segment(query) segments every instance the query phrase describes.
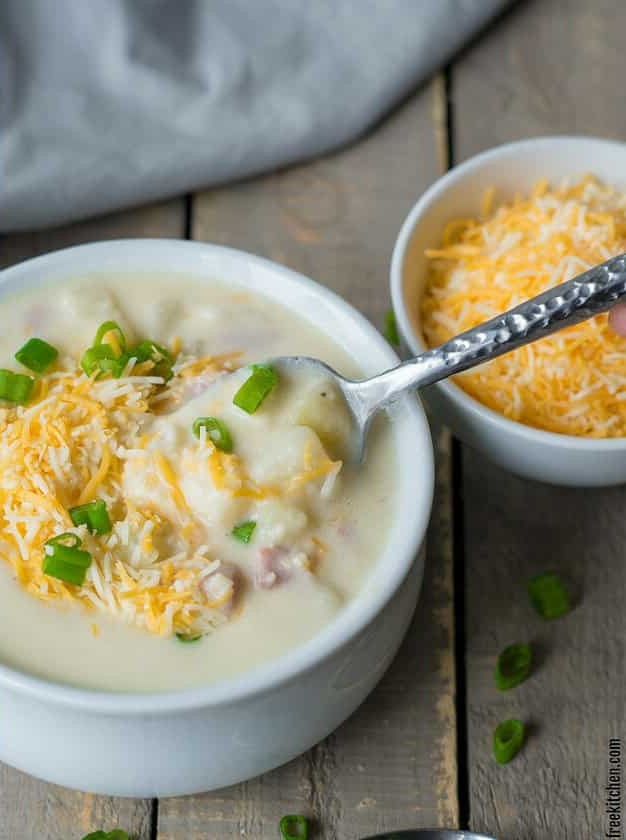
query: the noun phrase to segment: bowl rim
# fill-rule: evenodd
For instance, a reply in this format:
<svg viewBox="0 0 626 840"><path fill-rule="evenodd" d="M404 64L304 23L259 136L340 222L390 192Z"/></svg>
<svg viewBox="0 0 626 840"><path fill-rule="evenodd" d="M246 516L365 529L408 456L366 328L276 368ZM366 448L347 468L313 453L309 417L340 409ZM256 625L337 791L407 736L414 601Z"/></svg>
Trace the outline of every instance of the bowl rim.
<svg viewBox="0 0 626 840"><path fill-rule="evenodd" d="M562 144L586 146L590 144L618 149L626 155L626 143L605 138L583 135L548 135L501 144L483 151L456 165L434 182L421 196L408 213L398 235L392 254L390 277L392 305L401 335L413 354L417 355L428 349L422 337L414 328L409 315L409 307L404 292L403 274L406 256L414 231L426 215L450 187L462 180L470 173L499 158L514 157L516 153L534 148L554 146ZM511 419L484 405L450 380L443 380L431 386L443 392L450 401L476 421L499 427L503 431L534 443L589 453L623 451L626 444L626 436L607 438L587 438L539 429Z"/></svg>
<svg viewBox="0 0 626 840"><path fill-rule="evenodd" d="M186 689L138 693L81 688L30 674L0 662L0 686L45 702L112 716L167 714L234 703L272 690L305 674L346 645L369 625L384 608L405 580L415 562L421 562L418 552L424 541L434 495L434 453L426 416L419 400L408 397L398 402L396 422L406 423L421 445L415 447L413 457L398 459L412 492L399 501L401 510L411 505L411 515L403 519L402 549L382 586L363 590L345 606L331 623L307 641L250 671L206 685ZM272 261L245 251L216 244L176 239L131 238L87 243L62 249L23 261L0 272L0 286L37 274L67 269L66 277L80 270L80 262L103 257L120 259L120 272L159 271L159 257L181 257L181 263L197 258L197 277L211 275L202 265L202 256L210 254L271 272L294 289L298 286L324 299L325 303L346 320L346 334L349 326L363 335L382 365L394 366L399 363L398 356L366 317L336 293L303 275ZM123 263L125 254L146 263L143 268L129 268ZM306 319L305 309L292 308L294 312ZM97 269L82 268L86 275L97 273ZM235 281L244 286L248 283L243 275ZM188 267L182 267L180 271L195 275ZM389 552L390 543L378 562ZM406 465L415 467L411 473Z"/></svg>

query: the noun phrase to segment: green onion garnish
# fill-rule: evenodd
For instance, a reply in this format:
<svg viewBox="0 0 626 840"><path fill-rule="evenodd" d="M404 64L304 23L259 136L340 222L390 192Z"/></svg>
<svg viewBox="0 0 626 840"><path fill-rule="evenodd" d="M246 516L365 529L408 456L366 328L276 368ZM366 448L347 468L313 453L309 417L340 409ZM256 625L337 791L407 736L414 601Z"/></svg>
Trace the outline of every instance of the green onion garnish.
<svg viewBox="0 0 626 840"><path fill-rule="evenodd" d="M102 500L95 500L95 501L69 509L69 514L72 521L75 526L86 525L92 534L108 534L112 529L112 524L107 510L106 503Z"/></svg>
<svg viewBox="0 0 626 840"><path fill-rule="evenodd" d="M256 364L251 366L252 374L243 384L239 389L233 398L233 403L240 408L249 414L254 414L263 401L278 382L278 375L272 367L266 365Z"/></svg>
<svg viewBox="0 0 626 840"><path fill-rule="evenodd" d="M31 370L39 374L43 373L55 362L58 357L58 350L54 347L46 342L38 338L32 338L17 351L14 358L20 363Z"/></svg>
<svg viewBox="0 0 626 840"><path fill-rule="evenodd" d="M107 345L111 347L117 357L121 356L126 349L126 338L124 332L116 321L111 320L105 322L99 327L95 337L94 346L98 346Z"/></svg>
<svg viewBox="0 0 626 840"><path fill-rule="evenodd" d="M249 544L256 526L256 521L250 520L251 521L246 521L235 526L232 530L232 536L239 541L245 544Z"/></svg>
<svg viewBox="0 0 626 840"><path fill-rule="evenodd" d="M176 637L180 642L185 643L192 643L197 641L202 638L202 634L192 635L180 633L175 633Z"/></svg>
<svg viewBox="0 0 626 840"><path fill-rule="evenodd" d="M72 532L65 532L50 539L46 543L46 545L53 546L64 546L72 548L76 548L82 546L82 541L80 537Z"/></svg>
<svg viewBox="0 0 626 840"><path fill-rule="evenodd" d="M85 373L90 376L97 372L97 378L108 372L114 378L120 378L128 363L130 357L126 352L126 337L120 326L114 321L106 321L99 327L94 340L94 344L82 355L81 366Z"/></svg>
<svg viewBox="0 0 626 840"><path fill-rule="evenodd" d="M127 354L129 358L135 358L138 364L148 361L151 361L154 365L154 375L163 377L167 382L173 377L172 367L175 359L169 350L155 342L144 340L129 350Z"/></svg>
<svg viewBox="0 0 626 840"><path fill-rule="evenodd" d="M525 736L525 727L522 721L515 719L510 719L499 724L494 731L493 742L493 750L496 760L501 764L505 764L511 761L519 751L523 744Z"/></svg>
<svg viewBox="0 0 626 840"><path fill-rule="evenodd" d="M569 594L563 582L559 576L552 572L548 572L534 577L527 584L528 593L533 606L540 616L546 619L553 619L567 614L571 608Z"/></svg>
<svg viewBox="0 0 626 840"><path fill-rule="evenodd" d="M387 311L385 318L385 325L384 334L387 340L393 345L400 345L400 340L395 315L393 310L391 309Z"/></svg>
<svg viewBox="0 0 626 840"><path fill-rule="evenodd" d="M120 829L116 829L109 832L105 832L101 830L91 833L83 837L82 840L130 840L129 835L124 831Z"/></svg>
<svg viewBox="0 0 626 840"><path fill-rule="evenodd" d="M22 374L18 374L8 370L0 369L0 400L5 400L14 403L24 405L28 402L31 396L35 381L32 377Z"/></svg>
<svg viewBox="0 0 626 840"><path fill-rule="evenodd" d="M303 815L286 815L281 818L279 826L283 840L305 840L308 836L308 821Z"/></svg>
<svg viewBox="0 0 626 840"><path fill-rule="evenodd" d="M192 429L195 436L200 439L200 433L202 428L206 429L207 436L216 447L222 451L229 453L233 451L233 442L229 430L223 422L214 417L199 417L194 421Z"/></svg>
<svg viewBox="0 0 626 840"><path fill-rule="evenodd" d="M514 644L505 648L499 656L495 667L494 676L497 688L501 690L509 690L527 679L530 673L532 661L532 653L529 644Z"/></svg>
<svg viewBox="0 0 626 840"><path fill-rule="evenodd" d="M114 350L106 344L94 346L85 351L81 360L81 366L87 376L91 376L97 372L99 377L106 373L110 373L113 378L120 378L129 361L128 354L123 354L120 356L116 356Z"/></svg>
<svg viewBox="0 0 626 840"><path fill-rule="evenodd" d="M45 574L63 581L77 585L83 585L86 573L92 561L91 553L80 549L82 542L78 536L72 533L65 533L49 540L45 544L43 570Z"/></svg>

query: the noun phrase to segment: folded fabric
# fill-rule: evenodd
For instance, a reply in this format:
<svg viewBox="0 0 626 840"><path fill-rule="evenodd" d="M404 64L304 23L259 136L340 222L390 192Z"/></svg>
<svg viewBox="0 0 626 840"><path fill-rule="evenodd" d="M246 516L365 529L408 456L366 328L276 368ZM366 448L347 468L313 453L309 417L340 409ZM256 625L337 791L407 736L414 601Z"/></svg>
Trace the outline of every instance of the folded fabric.
<svg viewBox="0 0 626 840"><path fill-rule="evenodd" d="M0 231L39 228L178 194L249 175L326 152L358 136L441 64L510 0L186 0L4 0L0 5Z"/></svg>

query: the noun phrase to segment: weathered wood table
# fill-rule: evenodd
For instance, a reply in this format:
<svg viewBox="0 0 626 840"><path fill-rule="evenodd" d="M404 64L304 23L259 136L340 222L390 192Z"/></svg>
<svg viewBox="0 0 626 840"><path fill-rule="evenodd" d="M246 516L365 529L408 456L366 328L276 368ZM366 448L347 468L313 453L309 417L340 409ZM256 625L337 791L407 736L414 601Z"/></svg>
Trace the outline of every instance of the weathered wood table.
<svg viewBox="0 0 626 840"><path fill-rule="evenodd" d="M73 840L100 826L124 826L136 840L200 840L206 838L277 838L277 821L284 812L303 812L316 820L316 837L351 840L383 830L415 826L469 826L507 840L589 840L604 837L609 823L605 810L609 739L625 736L626 635L626 490L580 491L538 485L504 473L434 429L438 461L438 487L430 534L427 575L416 617L397 661L364 706L330 738L296 761L262 777L218 793L163 801L134 801L84 795L48 785L0 765L0 840ZM255 180L43 233L10 236L0 240L2 263L8 265L42 252L89 240L132 236L183 237L229 244L278 260L336 289L380 326L388 304L388 268L391 249L400 224L415 198L447 167L484 148L512 139L546 133L591 133L626 138L625 52L626 4L617 0L527 0L505 15L441 74L353 147L325 159ZM575 584L578 606L566 620L543 624L527 606L523 583L532 573L556 566ZM513 693L499 695L492 686L493 659L504 644L532 639L541 655L537 674ZM500 768L490 756L493 725L509 716L521 716L532 724L532 738L513 764Z"/></svg>

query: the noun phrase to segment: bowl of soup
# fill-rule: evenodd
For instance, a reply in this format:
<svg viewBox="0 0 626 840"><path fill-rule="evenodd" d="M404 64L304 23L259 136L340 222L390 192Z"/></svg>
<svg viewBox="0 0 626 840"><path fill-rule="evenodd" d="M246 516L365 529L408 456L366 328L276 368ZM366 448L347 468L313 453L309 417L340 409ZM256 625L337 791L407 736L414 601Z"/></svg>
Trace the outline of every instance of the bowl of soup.
<svg viewBox="0 0 626 840"><path fill-rule="evenodd" d="M433 454L427 423L417 399L406 397L374 423L362 465L349 458L350 418L333 384L323 377L290 374L271 362L282 355L317 356L351 378L367 377L397 364L397 357L368 321L332 292L274 263L234 250L206 244L160 240L129 240L81 246L34 259L4 271L0 279L0 517L0 761L49 781L90 792L142 797L190 794L239 782L290 760L329 734L364 700L392 661L415 609L423 572L423 544L433 493Z"/></svg>
<svg viewBox="0 0 626 840"><path fill-rule="evenodd" d="M417 355L626 250L626 144L597 138L562 136L525 140L490 149L455 167L424 193L407 217L395 245L391 270L391 289L399 330L412 355ZM622 484L626 478L626 340L610 330L607 315L600 315L425 389L424 400L459 438L499 465L525 477L556 484L585 487Z"/></svg>

